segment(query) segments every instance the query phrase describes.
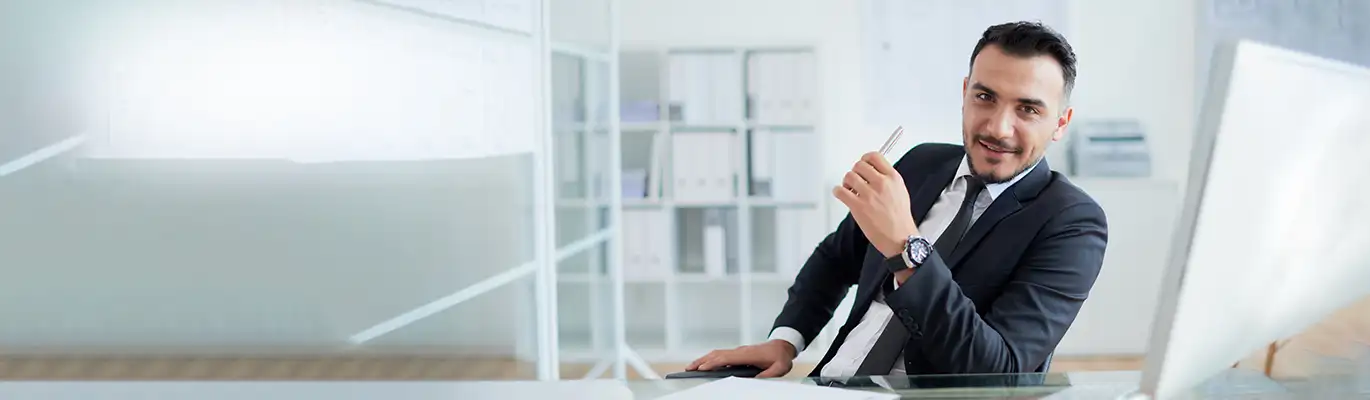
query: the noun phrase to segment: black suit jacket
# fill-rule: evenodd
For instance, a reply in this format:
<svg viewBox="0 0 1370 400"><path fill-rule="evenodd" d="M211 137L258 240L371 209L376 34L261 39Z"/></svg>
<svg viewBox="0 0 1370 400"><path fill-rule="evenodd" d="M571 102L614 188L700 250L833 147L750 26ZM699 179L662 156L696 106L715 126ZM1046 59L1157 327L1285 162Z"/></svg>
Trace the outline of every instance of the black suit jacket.
<svg viewBox="0 0 1370 400"><path fill-rule="evenodd" d="M1032 372L1042 365L1066 332L1088 295L1101 268L1107 240L1106 215L1095 201L1043 162L999 196L973 224L951 255L934 252L905 283L886 297L886 304L895 312L892 321L904 324L912 335L903 352L907 374L992 373ZM806 343L812 343L852 285L858 285L853 309L831 347L810 376L817 376L867 311L881 285L892 278L884 262L903 262L898 257L888 260L872 246L849 214L818 246L800 270L774 327L791 327L802 334ZM914 147L894 164L910 193L912 217L920 224L945 187L949 185L965 154L961 145L925 144Z"/></svg>

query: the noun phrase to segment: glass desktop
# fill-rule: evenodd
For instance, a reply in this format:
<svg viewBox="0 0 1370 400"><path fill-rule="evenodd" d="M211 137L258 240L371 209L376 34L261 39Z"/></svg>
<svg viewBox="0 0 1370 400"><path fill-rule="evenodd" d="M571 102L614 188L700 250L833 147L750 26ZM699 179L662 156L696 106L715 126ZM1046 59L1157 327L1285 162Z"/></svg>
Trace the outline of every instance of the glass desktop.
<svg viewBox="0 0 1370 400"><path fill-rule="evenodd" d="M264 400L318 398L443 400L452 399L587 399L602 400L655 399L708 383L715 379L674 379L666 380L465 381L119 381L0 381L0 398L11 399L93 398L114 399L231 399L248 398ZM1108 371L1059 373L861 377L838 381L809 378L777 378L772 380L808 385L837 386L845 389L897 394L904 399L952 398L961 399L1123 399L1136 390L1142 374L1138 371ZM1353 375L1324 374L1316 379L1286 380L1271 379L1256 371L1232 368L1190 390L1183 399L1264 399L1363 398L1370 394L1362 380Z"/></svg>
<svg viewBox="0 0 1370 400"><path fill-rule="evenodd" d="M1007 374L981 374L856 377L845 379L807 378L774 378L801 384L836 387L881 393L894 393L905 399L984 399L1122 399L1136 392L1141 378L1141 371L1092 371L1087 372ZM1220 398L1259 398L1264 399L1307 398L1307 389L1301 382L1273 380L1256 371L1233 369L1213 378L1191 391L1189 398L1199 399ZM714 379L674 379L676 380L627 381L627 385L637 399L650 399L681 391L709 382Z"/></svg>

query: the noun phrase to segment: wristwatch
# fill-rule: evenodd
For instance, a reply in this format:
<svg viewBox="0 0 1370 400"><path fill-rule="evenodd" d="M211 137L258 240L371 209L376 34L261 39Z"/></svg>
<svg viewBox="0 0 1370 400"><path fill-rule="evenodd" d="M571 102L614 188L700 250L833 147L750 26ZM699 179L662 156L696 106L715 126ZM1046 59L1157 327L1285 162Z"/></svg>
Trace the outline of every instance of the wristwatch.
<svg viewBox="0 0 1370 400"><path fill-rule="evenodd" d="M886 263L891 272L898 272L907 269L916 268L925 262L927 258L932 252L932 245L924 237L913 235L906 238L904 249L901 255L904 263Z"/></svg>

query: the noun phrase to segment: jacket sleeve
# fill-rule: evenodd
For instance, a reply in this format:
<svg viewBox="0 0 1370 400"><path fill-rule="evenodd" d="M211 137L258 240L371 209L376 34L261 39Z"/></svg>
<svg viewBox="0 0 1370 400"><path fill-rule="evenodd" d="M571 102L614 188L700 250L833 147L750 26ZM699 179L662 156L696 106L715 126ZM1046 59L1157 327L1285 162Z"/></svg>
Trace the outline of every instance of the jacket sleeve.
<svg viewBox="0 0 1370 400"><path fill-rule="evenodd" d="M788 327L796 330L803 336L805 343L812 343L821 330L833 316L835 310L851 286L857 284L860 274L863 251L869 243L849 213L840 223L837 229L820 242L797 274L795 281L788 290L788 299L772 328Z"/></svg>
<svg viewBox="0 0 1370 400"><path fill-rule="evenodd" d="M1049 220L1036 237L1000 296L982 318L969 298L964 295L939 254L933 253L908 280L887 298L887 302L911 334L911 345L918 345L929 361L945 373L1014 373L1031 372L1043 363L1064 335L1089 293L1101 268L1107 240L1106 219L1103 211L1096 203L1086 202L1070 206Z"/></svg>
<svg viewBox="0 0 1370 400"><path fill-rule="evenodd" d="M849 212L835 230L819 243L798 273L794 283L788 290L788 298L772 328L788 327L797 331L804 338L804 344L811 344L821 330L831 319L835 310L852 286L858 284L865 252L870 247L869 242ZM915 168L921 160L935 159L938 146L921 143L908 151L893 165L897 169ZM960 146L943 147L955 150Z"/></svg>

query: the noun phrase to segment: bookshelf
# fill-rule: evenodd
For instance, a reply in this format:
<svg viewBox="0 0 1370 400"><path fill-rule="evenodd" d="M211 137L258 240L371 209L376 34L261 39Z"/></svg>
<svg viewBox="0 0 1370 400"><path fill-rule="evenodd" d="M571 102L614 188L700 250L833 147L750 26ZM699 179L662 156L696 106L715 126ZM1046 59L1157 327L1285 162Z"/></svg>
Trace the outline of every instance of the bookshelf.
<svg viewBox="0 0 1370 400"><path fill-rule="evenodd" d="M815 58L810 48L722 47L704 48L635 49L619 52L621 179L612 191L621 197L625 333L627 344L642 364L688 362L710 350L760 342L769 334L771 322L782 307L795 273L824 233L826 183L821 179L820 126L817 119ZM595 359L596 331L563 323L563 360ZM604 280L605 271L588 268L563 269L558 286L568 291L584 290ZM559 209L593 207L597 200L559 197ZM567 130L590 132L592 124L569 123ZM816 357L822 350L802 355L801 361Z"/></svg>

